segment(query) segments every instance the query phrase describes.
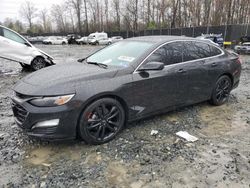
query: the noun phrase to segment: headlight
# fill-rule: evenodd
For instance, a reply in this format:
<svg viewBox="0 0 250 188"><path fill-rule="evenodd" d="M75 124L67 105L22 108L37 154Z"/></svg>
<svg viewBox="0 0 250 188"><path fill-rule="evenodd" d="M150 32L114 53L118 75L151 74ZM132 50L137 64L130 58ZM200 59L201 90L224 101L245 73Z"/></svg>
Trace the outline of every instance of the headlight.
<svg viewBox="0 0 250 188"><path fill-rule="evenodd" d="M58 106L66 104L68 102L73 98L74 94L69 95L60 96L52 97L46 97L36 98L29 101L29 103L30 103L35 106L43 107L47 107Z"/></svg>

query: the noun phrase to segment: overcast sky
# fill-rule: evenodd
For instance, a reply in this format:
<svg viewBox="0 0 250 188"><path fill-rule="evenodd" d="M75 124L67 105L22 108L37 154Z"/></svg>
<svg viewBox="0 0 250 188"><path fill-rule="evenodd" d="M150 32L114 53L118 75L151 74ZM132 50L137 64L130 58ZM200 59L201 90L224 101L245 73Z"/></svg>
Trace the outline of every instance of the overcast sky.
<svg viewBox="0 0 250 188"><path fill-rule="evenodd" d="M3 22L5 18L10 17L8 18L16 19L20 19L20 15L19 10L23 2L24 4L25 0L0 0L0 22ZM63 2L66 0L31 0L35 5L37 9L50 8L52 4L58 4Z"/></svg>

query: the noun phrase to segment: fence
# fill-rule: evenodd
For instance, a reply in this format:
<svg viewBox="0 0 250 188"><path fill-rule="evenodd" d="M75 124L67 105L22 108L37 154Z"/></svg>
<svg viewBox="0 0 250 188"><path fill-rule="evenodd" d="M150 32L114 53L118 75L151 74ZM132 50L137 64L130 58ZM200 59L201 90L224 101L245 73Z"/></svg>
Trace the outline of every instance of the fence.
<svg viewBox="0 0 250 188"><path fill-rule="evenodd" d="M127 38L139 36L158 35L183 35L191 37L196 37L201 35L202 34L211 33L218 34L222 34L224 38L225 41L230 41L239 40L239 38L246 35L250 35L250 28L249 24L240 24L236 25L232 25L212 26L190 27L182 28L165 28L161 29L143 30L135 32L129 31L125 31L107 32L109 37L116 36L122 36L123 38ZM31 35L34 36L50 36L54 35L59 36L64 36L71 33L35 33Z"/></svg>
<svg viewBox="0 0 250 188"><path fill-rule="evenodd" d="M112 37L113 36L121 36L125 38L133 37L138 36L159 35L183 35L191 37L196 37L201 35L202 34L211 33L218 34L222 34L224 38L225 41L230 41L239 40L239 38L246 35L250 35L250 26L247 25L249 24L239 24L237 25L233 25L213 26L192 27L182 28L176 28L162 29L144 30L136 32L128 31L108 32L108 36Z"/></svg>

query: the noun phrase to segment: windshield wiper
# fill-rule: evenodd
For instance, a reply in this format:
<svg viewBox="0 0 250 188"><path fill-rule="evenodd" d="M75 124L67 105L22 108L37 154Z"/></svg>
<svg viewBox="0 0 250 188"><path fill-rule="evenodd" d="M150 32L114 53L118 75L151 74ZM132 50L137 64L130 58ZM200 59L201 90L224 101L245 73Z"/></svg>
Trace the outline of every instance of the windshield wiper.
<svg viewBox="0 0 250 188"><path fill-rule="evenodd" d="M91 64L96 65L102 68L107 69L108 65L102 63L94 62L87 62L87 64Z"/></svg>

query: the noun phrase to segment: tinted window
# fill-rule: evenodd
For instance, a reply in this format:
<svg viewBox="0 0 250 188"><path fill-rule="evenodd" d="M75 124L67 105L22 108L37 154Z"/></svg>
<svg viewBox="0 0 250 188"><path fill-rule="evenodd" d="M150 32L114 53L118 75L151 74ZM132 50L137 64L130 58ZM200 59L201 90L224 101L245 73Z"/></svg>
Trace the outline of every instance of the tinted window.
<svg viewBox="0 0 250 188"><path fill-rule="evenodd" d="M188 61L198 59L209 57L210 57L210 45L205 43L200 42L196 42L190 41L188 42L184 42L185 46L184 57L184 61Z"/></svg>
<svg viewBox="0 0 250 188"><path fill-rule="evenodd" d="M215 56L221 54L221 50L220 50L217 48L211 45L209 45L210 47L210 56Z"/></svg>
<svg viewBox="0 0 250 188"><path fill-rule="evenodd" d="M4 37L5 37L16 42L24 44L26 41L19 36L15 33L11 31L4 28L3 29L3 33Z"/></svg>
<svg viewBox="0 0 250 188"><path fill-rule="evenodd" d="M165 45L155 51L146 61L147 62L157 61L158 62L162 62L166 65L168 65L182 62L183 61L182 50L183 52L183 47L182 42L174 42Z"/></svg>

